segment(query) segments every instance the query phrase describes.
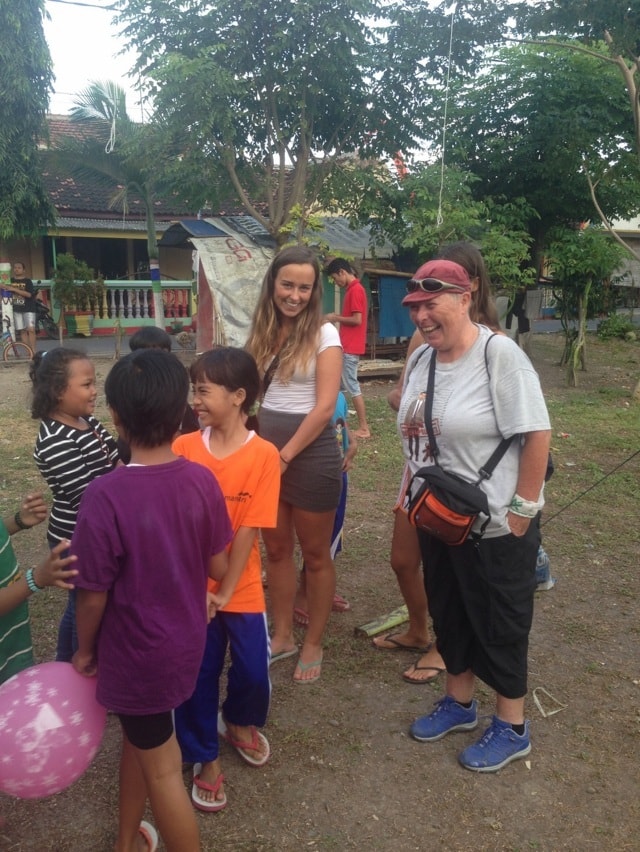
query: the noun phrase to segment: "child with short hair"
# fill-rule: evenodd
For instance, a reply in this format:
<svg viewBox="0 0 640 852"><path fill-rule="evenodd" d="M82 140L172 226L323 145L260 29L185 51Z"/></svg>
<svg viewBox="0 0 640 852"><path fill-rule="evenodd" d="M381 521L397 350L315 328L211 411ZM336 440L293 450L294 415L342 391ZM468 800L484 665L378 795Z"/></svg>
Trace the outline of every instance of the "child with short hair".
<svg viewBox="0 0 640 852"><path fill-rule="evenodd" d="M194 696L176 710L176 729L184 761L195 765L191 798L196 809L214 813L227 805L219 756L219 733L250 766L259 767L266 763L271 752L266 737L256 729L266 723L270 699L269 642L258 539L259 529L276 527L280 484L280 459L276 447L255 434L255 417L249 416L260 391L260 378L254 358L243 349L220 347L201 355L191 367L194 404L205 431L179 437L174 444L174 451L208 468L215 475L224 493L235 536L229 550L229 569L222 582L210 581L209 588L216 613L208 627L207 644ZM231 656L226 695L218 721L220 681L228 646Z"/></svg>
<svg viewBox="0 0 640 852"><path fill-rule="evenodd" d="M136 331L129 340L129 347L132 352L144 349L156 349L171 352L172 344L170 335L164 330L155 326L144 326ZM179 430L181 434L186 434L200 430L198 420L191 407L187 405ZM127 464L130 459L130 450L127 444L123 439L119 438L117 444L119 456L123 463Z"/></svg>
<svg viewBox="0 0 640 852"><path fill-rule="evenodd" d="M116 852L130 852L144 845L154 851L158 841L153 827L141 822L147 798L168 852L195 852L200 849L197 823L182 780L181 757L173 728L172 711L193 694L204 649L208 619L206 594L207 578L223 579L227 569L226 551L232 532L222 492L211 472L173 453L171 447L186 407L189 385L185 368L174 355L157 350L140 350L125 357L113 367L105 383L106 399L119 434L131 447L131 463L91 483L84 494L72 543L79 567L77 613L79 649L72 660L77 671L88 676L98 674L97 700L119 716L124 735L120 769L119 824Z"/></svg>
<svg viewBox="0 0 640 852"><path fill-rule="evenodd" d="M52 493L53 499L47 532L48 545L53 549L61 540L71 540L82 495L90 482L112 470L119 460L115 440L94 415L98 393L94 365L86 353L72 348L58 347L46 353L36 353L31 364L32 398L31 417L41 420L33 456ZM56 661L69 662L77 646L75 622L75 592L70 590L66 608L59 626L56 653Z"/></svg>
<svg viewBox="0 0 640 852"><path fill-rule="evenodd" d="M143 349L160 349L170 353L172 349L172 343L170 335L163 329L156 326L144 326L133 333L129 340L129 347L131 352Z"/></svg>

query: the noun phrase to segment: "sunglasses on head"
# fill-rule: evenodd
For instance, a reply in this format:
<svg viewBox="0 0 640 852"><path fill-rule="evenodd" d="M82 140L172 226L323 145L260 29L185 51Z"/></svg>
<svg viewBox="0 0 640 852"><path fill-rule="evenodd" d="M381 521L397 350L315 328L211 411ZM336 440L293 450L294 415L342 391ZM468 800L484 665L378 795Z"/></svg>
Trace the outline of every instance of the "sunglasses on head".
<svg viewBox="0 0 640 852"><path fill-rule="evenodd" d="M461 291L461 289L455 285L449 284L434 278L427 278L423 279L411 279L406 284L406 290L407 294L411 294L419 290L429 293L433 293L442 291L451 290Z"/></svg>

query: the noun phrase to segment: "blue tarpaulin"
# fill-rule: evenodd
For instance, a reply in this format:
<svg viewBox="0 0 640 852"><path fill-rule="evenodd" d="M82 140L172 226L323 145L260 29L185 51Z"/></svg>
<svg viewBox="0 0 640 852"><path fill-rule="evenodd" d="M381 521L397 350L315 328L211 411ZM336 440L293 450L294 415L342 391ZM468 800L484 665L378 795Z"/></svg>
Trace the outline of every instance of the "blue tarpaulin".
<svg viewBox="0 0 640 852"><path fill-rule="evenodd" d="M411 337L416 327L410 320L408 308L401 305L402 300L406 292L405 287L406 279L392 276L381 276L379 280L379 302L380 306L378 335L383 338L398 337Z"/></svg>

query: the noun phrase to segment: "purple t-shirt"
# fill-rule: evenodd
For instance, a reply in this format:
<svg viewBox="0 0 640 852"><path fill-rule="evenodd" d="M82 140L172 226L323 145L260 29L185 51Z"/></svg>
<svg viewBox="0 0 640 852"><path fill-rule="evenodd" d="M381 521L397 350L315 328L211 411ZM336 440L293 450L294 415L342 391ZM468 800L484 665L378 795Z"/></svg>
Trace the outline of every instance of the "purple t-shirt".
<svg viewBox="0 0 640 852"><path fill-rule="evenodd" d="M112 474L92 481L83 495L70 551L78 556L76 587L93 591L109 591L98 639L98 700L106 708L122 714L144 715L172 710L192 696L203 654L207 627L206 588L210 558L223 550L233 537L222 491L212 473L202 466L182 458L166 464L117 468Z"/></svg>

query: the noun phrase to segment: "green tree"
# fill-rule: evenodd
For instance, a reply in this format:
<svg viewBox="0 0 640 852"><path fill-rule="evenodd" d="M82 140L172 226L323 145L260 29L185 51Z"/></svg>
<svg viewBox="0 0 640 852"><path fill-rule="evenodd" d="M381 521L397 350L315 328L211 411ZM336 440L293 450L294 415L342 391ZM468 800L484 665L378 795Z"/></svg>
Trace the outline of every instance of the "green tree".
<svg viewBox="0 0 640 852"><path fill-rule="evenodd" d="M139 69L149 77L158 112L170 123L184 147L172 177L187 193L194 208L208 204L218 209L232 199L258 220L280 243L285 237L293 210L298 210L297 223L304 222L309 211L313 211L323 183L333 170L418 146L424 134L424 120L418 108L430 98L432 71L448 57L448 18L443 7L432 11L423 3L391 3L382 8L373 0L275 0L268 4L247 0L227 3L198 0L185 4L123 0L116 4L125 34L141 55ZM415 39L416 13L426 30L423 42ZM467 45L461 64L469 61Z"/></svg>
<svg viewBox="0 0 640 852"><path fill-rule="evenodd" d="M154 207L160 169L163 134L160 126L135 123L127 113L125 92L119 85L108 82L93 82L77 96L71 112L71 119L79 124L78 135L64 140L53 152L56 161L73 176L91 181L112 191L110 206L127 212L130 198L135 197L141 201L145 211L147 235L147 248L152 278L155 325L164 328L164 318L159 269L159 251L157 242Z"/></svg>
<svg viewBox="0 0 640 852"><path fill-rule="evenodd" d="M39 144L46 136L46 116L51 88L52 72L51 61L43 30L44 0L21 0L21 2L2 2L0 6L0 98L2 105L2 121L0 125L0 249L3 241L17 237L41 235L47 224L53 221L55 213L42 184L40 163L37 153Z"/></svg>
<svg viewBox="0 0 640 852"><path fill-rule="evenodd" d="M586 370L586 325L592 303L598 296L598 289L620 264L624 249L601 227L590 227L583 230L573 229L564 229L555 235L548 248L548 260L563 317L562 319L566 337L566 344L563 359L566 363L568 383L576 387L578 366ZM577 319L577 328L573 327L573 318Z"/></svg>
<svg viewBox="0 0 640 852"><path fill-rule="evenodd" d="M559 2L546 0L537 4L521 3L515 9L519 30L529 38L543 37L543 42L533 41L545 48L578 53L591 57L600 63L603 74L612 70L618 73L626 95L627 107L631 112L633 135L633 148L640 168L640 6L627 0L563 0ZM612 229L611 220L616 214L600 196L600 179L587 168L586 172L594 205L602 222L616 240L639 261L640 255Z"/></svg>
<svg viewBox="0 0 640 852"><path fill-rule="evenodd" d="M503 196L506 200L525 199L534 213L526 226L533 239L533 264L539 268L548 231L559 225L569 226L593 218L596 213L585 173L585 164L599 181L601 195L610 210L620 217L635 209L640 185L640 173L631 154L633 145L628 120L628 105L617 75L613 69L603 71L598 60L590 56L553 50L542 53L539 48L516 46L502 49L493 55L475 79L457 86L450 107L448 163L464 164L478 179L473 185L476 196Z"/></svg>
<svg viewBox="0 0 640 852"><path fill-rule="evenodd" d="M470 184L474 177L457 168L441 168L438 164L417 163L399 177L392 169L381 163L365 165L353 162L350 168L337 169L324 184L321 197L324 208L339 211L348 216L352 224L357 227L370 226L375 241L389 240L397 247L401 264L408 268L414 268L419 261L433 255L442 244L461 239L467 239L478 233L486 217L486 209L482 203L473 200Z"/></svg>

